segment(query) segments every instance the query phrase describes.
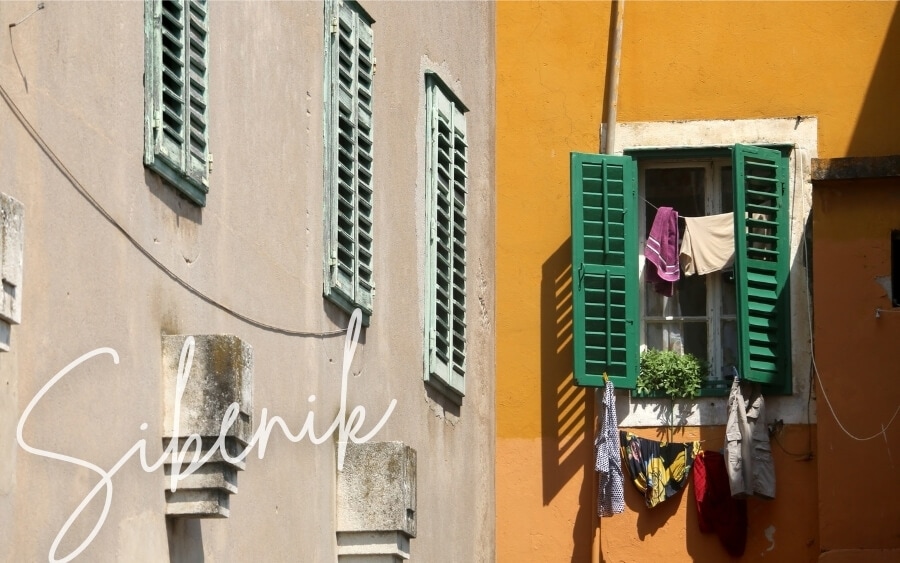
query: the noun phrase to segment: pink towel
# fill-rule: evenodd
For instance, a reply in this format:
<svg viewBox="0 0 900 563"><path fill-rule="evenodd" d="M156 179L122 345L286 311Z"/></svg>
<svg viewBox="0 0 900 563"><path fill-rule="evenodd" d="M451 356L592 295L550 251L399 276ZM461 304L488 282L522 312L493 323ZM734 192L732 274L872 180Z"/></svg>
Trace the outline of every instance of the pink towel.
<svg viewBox="0 0 900 563"><path fill-rule="evenodd" d="M679 252L678 235L678 213L672 207L660 207L657 212L647 239L644 254L648 263L645 269L645 282L654 284L654 289L659 293L666 296L673 296L675 283L680 277L678 256Z"/></svg>

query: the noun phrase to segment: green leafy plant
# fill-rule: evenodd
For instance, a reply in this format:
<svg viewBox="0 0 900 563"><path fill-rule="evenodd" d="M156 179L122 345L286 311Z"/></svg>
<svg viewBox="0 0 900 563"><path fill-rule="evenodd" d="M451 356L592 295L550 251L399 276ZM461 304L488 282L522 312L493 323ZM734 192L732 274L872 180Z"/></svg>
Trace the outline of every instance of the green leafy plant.
<svg viewBox="0 0 900 563"><path fill-rule="evenodd" d="M640 364L640 372L637 379L636 388L639 395L646 396L659 391L671 399L680 398L694 398L698 393L702 380L706 376L708 368L704 362L691 354L680 354L673 351L647 349L641 353Z"/></svg>

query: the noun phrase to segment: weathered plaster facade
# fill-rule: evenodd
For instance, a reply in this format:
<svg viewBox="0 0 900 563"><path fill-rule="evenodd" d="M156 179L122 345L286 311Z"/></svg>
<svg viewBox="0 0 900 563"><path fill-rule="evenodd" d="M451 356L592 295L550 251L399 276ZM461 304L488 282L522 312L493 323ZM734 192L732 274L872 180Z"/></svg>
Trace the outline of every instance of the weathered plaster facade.
<svg viewBox="0 0 900 563"><path fill-rule="evenodd" d="M853 466L892 468L890 452L896 450L896 420L885 436L861 444L842 433L810 377L810 325L814 324L816 364L837 413L859 435L872 435L889 423L899 400L885 368L895 316L874 317L875 307L888 305L872 276L884 276L893 196L887 186L870 186L842 213L854 188L811 187L811 159L896 156L900 114L896 100L900 11L896 2L642 2L625 0L615 152L636 146L699 146L712 128L781 120L783 129L776 137L798 149L792 174L795 236L810 212L815 225L813 253L815 317L812 321L805 289L808 260L796 235L792 240L792 288L794 395L771 401L786 424L773 447L779 496L774 502L748 501L749 526L745 560L808 561L870 561L896 558L896 499L892 492L882 495L868 472L852 473ZM595 426L594 391L572 386L571 247L569 152L598 153L608 100L606 89L616 16L611 2L511 2L498 4L497 60L498 296L497 473L498 561L718 561L728 558L715 536L700 534L691 489L649 511L634 487L626 483L626 512L597 522L593 442ZM719 405L684 404L687 425L674 436L679 441L702 439L708 449L720 449L725 435ZM659 409L623 400L619 420L646 438L667 438ZM716 145L753 141L754 132L734 130ZM647 126L673 131L678 138L647 137ZM820 243L818 206L831 202ZM871 275L843 273L845 258ZM877 207L876 201L885 201L868 226L865 213ZM827 317L828 345L818 338ZM858 386L857 368L869 373ZM890 169L893 161L880 161L879 168ZM858 346L844 344L849 332ZM820 301L826 292L833 309Z"/></svg>
<svg viewBox="0 0 900 563"><path fill-rule="evenodd" d="M295 434L311 415L317 436L324 435L340 410L345 337L349 316L322 298L323 204L324 11L322 2L210 2L209 131L214 162L206 208L189 203L142 165L144 114L144 4L140 2L45 2L45 7L11 29L0 52L0 190L23 203L25 228L22 324L12 326L10 350L0 356L0 561L46 561L54 536L99 478L92 470L27 452L16 444L16 426L25 408L52 376L81 355L104 346L119 353L117 365L108 354L91 358L64 377L33 407L22 434L28 445L84 459L108 471L139 440L145 440L149 463L162 455L167 398L161 342L165 335L230 334L252 347L254 430L263 411L280 416ZM417 452L416 535L409 548L417 561L490 561L494 559L494 78L494 6L483 2L423 3L364 2L375 23L374 269L377 291L371 325L362 331L346 384L346 414L359 404L366 409L360 437L372 428L395 398L396 407L373 441L400 441ZM276 425L261 460L253 451L230 502L230 517L213 520L167 519L163 468L147 474L135 455L112 477L113 493L104 525L79 557L85 560L156 561L336 561L337 434L320 444L288 441ZM458 407L423 382L425 130L424 70L437 70L469 108L468 341L466 396ZM57 550L58 558L75 550L98 521L105 493L101 492L73 525ZM0 16L4 28L33 11L34 2L2 2Z"/></svg>

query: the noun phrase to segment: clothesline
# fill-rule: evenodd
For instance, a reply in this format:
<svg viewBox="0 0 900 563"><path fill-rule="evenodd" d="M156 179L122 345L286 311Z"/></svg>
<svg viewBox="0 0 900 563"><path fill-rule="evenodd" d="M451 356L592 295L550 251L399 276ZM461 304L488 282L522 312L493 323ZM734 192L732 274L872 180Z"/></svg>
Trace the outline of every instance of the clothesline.
<svg viewBox="0 0 900 563"><path fill-rule="evenodd" d="M658 207L647 200L643 197L641 197L642 200L648 205L649 205L658 211L659 211L659 207ZM684 220L685 216L679 214L678 219L680 220ZM690 218L694 218L692 217L687 217Z"/></svg>

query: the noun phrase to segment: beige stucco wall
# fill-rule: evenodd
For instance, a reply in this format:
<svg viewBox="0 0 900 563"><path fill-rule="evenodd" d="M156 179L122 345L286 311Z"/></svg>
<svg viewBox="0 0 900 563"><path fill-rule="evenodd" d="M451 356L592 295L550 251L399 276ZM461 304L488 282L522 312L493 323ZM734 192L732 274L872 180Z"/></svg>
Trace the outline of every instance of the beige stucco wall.
<svg viewBox="0 0 900 563"><path fill-rule="evenodd" d="M71 174L127 233L177 276L213 300L267 324L302 331L330 331L347 327L348 317L323 300L323 5L318 2L210 4L210 146L215 158L207 206L200 211L143 168L143 2L45 3L46 7L12 29L0 52L0 84ZM375 90L375 314L361 337L348 386L347 406L364 405L368 430L396 397L397 408L375 440L401 440L418 451L418 537L410 544L414 561L489 561L494 559L494 351L494 66L494 6L480 2L441 3L364 3L374 20L377 67ZM0 103L0 189L25 204L25 270L22 324L13 328L11 352L0 354L0 529L4 530L0 561L44 561L56 534L98 478L92 471L30 454L16 445L14 428L24 408L49 378L80 355L105 345L117 350L120 363L97 357L62 379L36 406L23 434L31 445L81 458L108 470L138 439L147 438L150 461L160 456L164 406L160 335L232 333L253 346L255 416L265 407L298 431L312 406L321 434L338 411L344 337L293 337L249 324L200 299L153 264L85 199L31 137L7 103ZM85 560L162 561L172 551L205 561L335 561L335 444L290 443L275 431L262 461L252 454L231 499L231 518L165 526L162 471L148 475L133 458L113 477L113 497L105 525L80 557ZM466 105L470 153L468 235L469 320L467 394L457 408L423 384L424 75L426 69L437 70ZM68 554L88 535L102 508L102 493L75 523L57 554ZM33 10L34 2L2 2L0 10L3 28Z"/></svg>

